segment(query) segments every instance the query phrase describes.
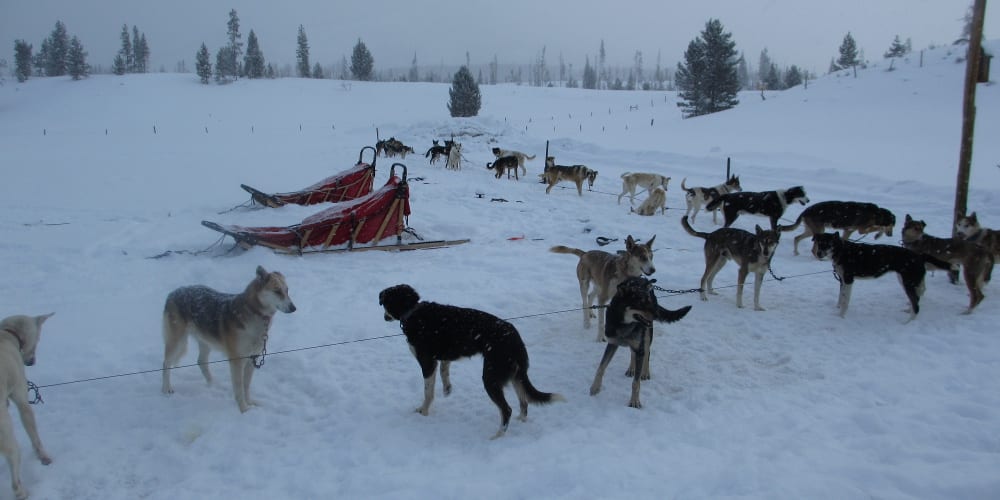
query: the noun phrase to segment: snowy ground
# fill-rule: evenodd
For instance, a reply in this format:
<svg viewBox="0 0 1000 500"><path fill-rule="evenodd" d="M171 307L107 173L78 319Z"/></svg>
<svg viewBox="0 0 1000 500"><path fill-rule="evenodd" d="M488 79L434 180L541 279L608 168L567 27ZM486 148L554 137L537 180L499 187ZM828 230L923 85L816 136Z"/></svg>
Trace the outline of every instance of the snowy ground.
<svg viewBox="0 0 1000 500"><path fill-rule="evenodd" d="M484 85L482 113L472 120L447 117L448 85L339 82L288 79L201 86L193 75L95 76L86 80L40 79L0 86L0 144L5 166L0 191L0 255L6 278L0 296L6 314L57 312L46 324L37 365L27 370L47 402L35 407L43 441L55 462L47 468L35 460L21 426L15 430L25 460L23 479L34 498L681 498L997 498L1000 494L1000 346L997 284L973 315L960 315L967 303L966 288L950 285L943 273L929 274L920 317L907 324L903 291L894 277L859 282L844 320L835 311L837 284L828 263L793 253L787 232L772 266L783 282L767 279L761 294L765 312L736 308L733 287L702 303L695 294L661 296L665 307L694 306L687 319L657 330L652 357L653 379L642 386L643 410L628 409L627 356L618 353L596 398L587 392L604 347L582 326L574 257L547 252L555 244L596 249L595 237L635 238L655 240L658 285L672 289L696 288L703 269L701 241L682 232L682 177L691 185L715 185L723 179L727 157L748 191L804 185L812 200L865 200L927 221L929 234L949 234L958 152L964 67L945 47L895 66L827 76L786 92L745 93L737 110L681 121L673 94ZM269 191L292 191L354 164L361 147L375 143L375 128L414 147L421 155L405 159L411 178L411 226L426 239L472 238L470 243L452 248L402 253L368 252L287 257L258 248L238 256L154 256L169 250L202 250L218 239L200 220L247 225L290 225L317 211L318 206L220 213L247 200L241 182ZM378 290L408 282L428 300L480 308L512 321L527 344L535 386L563 394L568 402L530 409L528 422L513 421L506 437L490 442L499 417L481 387L479 358L453 364L454 394L436 399L427 418L416 414L423 381L396 324L383 322ZM226 366L213 364L217 384L207 388L197 368L174 371L175 395L161 395L159 371L63 385L68 382L158 369L162 361L160 316L166 294L178 286L198 283L233 292L243 289L258 264L285 273L298 311L274 320L266 364L254 378L253 392L263 405L241 415L232 400ZM979 86L977 134L969 205L985 224L1000 228L1000 91L992 84ZM621 173L652 170L672 177L666 216L638 217L616 203ZM594 191L579 196L566 184L547 195L537 180L547 139L560 164L586 164L600 172ZM538 155L521 181L495 180L485 166L494 145ZM453 135L464 145L466 163L459 173L428 165L422 154L432 142ZM737 269L730 263L715 284L733 285ZM749 229L766 219L742 215L736 226ZM385 183L389 162L380 158L375 185ZM715 228L702 213L695 224L701 231Z"/></svg>

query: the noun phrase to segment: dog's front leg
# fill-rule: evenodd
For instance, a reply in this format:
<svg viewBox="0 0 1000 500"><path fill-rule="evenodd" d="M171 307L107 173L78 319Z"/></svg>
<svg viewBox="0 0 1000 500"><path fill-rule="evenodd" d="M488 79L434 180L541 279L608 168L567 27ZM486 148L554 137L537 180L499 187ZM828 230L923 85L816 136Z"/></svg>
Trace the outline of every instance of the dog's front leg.
<svg viewBox="0 0 1000 500"><path fill-rule="evenodd" d="M843 282L840 287L838 302L839 314L843 319L845 317L848 307L850 299L852 286L852 282L847 282L847 278L845 277Z"/></svg>
<svg viewBox="0 0 1000 500"><path fill-rule="evenodd" d="M754 309L757 311L765 311L765 309L760 306L760 292L764 276L762 271L755 272L754 295Z"/></svg>
<svg viewBox="0 0 1000 500"><path fill-rule="evenodd" d="M607 367L614 355L618 347L616 344L609 342L606 348L598 367L594 380L590 389L590 395L595 395L599 393L601 389L603 376Z"/></svg>
<svg viewBox="0 0 1000 500"><path fill-rule="evenodd" d="M748 270L746 266L741 266L738 273L737 293L736 302L738 308L743 308L742 298L744 289L745 281L748 274Z"/></svg>
<svg viewBox="0 0 1000 500"><path fill-rule="evenodd" d="M249 409L249 405L247 401L244 382L244 364L249 364L249 360L241 358L229 360L232 383L232 388L235 399L241 412L245 412Z"/></svg>
<svg viewBox="0 0 1000 500"><path fill-rule="evenodd" d="M443 388L443 392L445 396L449 396L452 390L452 386L450 380L450 361L441 361L439 370L440 372Z"/></svg>
<svg viewBox="0 0 1000 500"><path fill-rule="evenodd" d="M243 374L243 387L244 401L246 401L249 406L259 406L259 403L251 398L249 390L252 378L256 370L255 365L251 362L244 363Z"/></svg>
<svg viewBox="0 0 1000 500"><path fill-rule="evenodd" d="M430 358L418 360L420 364L424 378L424 399L422 405L414 410L422 415L427 416L429 413L429 408L434 398L434 388L436 376L436 371L438 362Z"/></svg>
<svg viewBox="0 0 1000 500"><path fill-rule="evenodd" d="M641 409L642 407L639 396L640 395L641 379L641 370L634 370L631 396L628 406L632 408ZM645 341L641 340L637 348L632 349L632 355L633 359L641 360L646 358L647 353L647 349L645 345Z"/></svg>

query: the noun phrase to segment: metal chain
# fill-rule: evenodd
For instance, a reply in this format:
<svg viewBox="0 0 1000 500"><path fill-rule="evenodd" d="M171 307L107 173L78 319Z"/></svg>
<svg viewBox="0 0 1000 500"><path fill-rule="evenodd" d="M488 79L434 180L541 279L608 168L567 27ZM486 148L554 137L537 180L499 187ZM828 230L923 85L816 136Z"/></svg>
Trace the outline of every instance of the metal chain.
<svg viewBox="0 0 1000 500"><path fill-rule="evenodd" d="M34 391L34 397L29 402L29 404L34 404L45 403L41 397L39 387L34 383L28 380L27 384L27 388L28 392Z"/></svg>
<svg viewBox="0 0 1000 500"><path fill-rule="evenodd" d="M261 368L264 364L265 360L265 357L267 353L266 344L268 337L266 333L263 338L264 344L262 350L260 354L251 356L251 359L254 366L257 369Z"/></svg>

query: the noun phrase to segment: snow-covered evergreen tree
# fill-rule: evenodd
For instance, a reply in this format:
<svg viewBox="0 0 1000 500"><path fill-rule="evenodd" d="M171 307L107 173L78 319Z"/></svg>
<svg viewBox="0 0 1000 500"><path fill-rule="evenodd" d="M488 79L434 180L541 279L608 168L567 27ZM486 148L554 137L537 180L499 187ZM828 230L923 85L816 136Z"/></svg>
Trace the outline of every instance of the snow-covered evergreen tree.
<svg viewBox="0 0 1000 500"><path fill-rule="evenodd" d="M678 103L685 117L699 116L732 108L738 104L738 93L740 85L737 73L738 56L731 33L726 33L720 21L712 18L707 23L699 38L691 41L685 54L685 63L679 63L675 78L682 102Z"/></svg>
<svg viewBox="0 0 1000 500"><path fill-rule="evenodd" d="M120 73L117 65L114 67L118 68L114 72L119 75L133 71L134 64L133 63L133 48L129 30L127 24L123 24L120 36L121 42L121 47L118 53L122 60L121 65L125 67Z"/></svg>
<svg viewBox="0 0 1000 500"><path fill-rule="evenodd" d="M32 71L32 45L23 40L19 39L15 41L15 67L14 72L18 82L24 82L30 78Z"/></svg>
<svg viewBox="0 0 1000 500"><path fill-rule="evenodd" d="M896 35L890 47L883 56L886 58L895 58L905 56L909 52L907 44L904 44L900 39L899 35Z"/></svg>
<svg viewBox="0 0 1000 500"><path fill-rule="evenodd" d="M324 73L320 63L316 62L312 70L312 74L311 77L317 79L323 79L324 77Z"/></svg>
<svg viewBox="0 0 1000 500"><path fill-rule="evenodd" d="M450 100L448 107L451 116L456 117L468 117L477 116L481 106L481 96L479 88L467 66L462 66L455 74L451 89L449 90Z"/></svg>
<svg viewBox="0 0 1000 500"><path fill-rule="evenodd" d="M801 84L803 80L803 76L800 70L796 65L791 65L785 73L784 78L784 88L786 89L794 87Z"/></svg>
<svg viewBox="0 0 1000 500"><path fill-rule="evenodd" d="M840 68L848 68L856 66L860 63L858 56L858 49L855 41L849 31L845 36L839 49L839 57L836 62Z"/></svg>
<svg viewBox="0 0 1000 500"><path fill-rule="evenodd" d="M212 66L210 60L210 55L206 46L203 42L200 48L196 55L196 72L202 84L208 84L212 75Z"/></svg>
<svg viewBox="0 0 1000 500"><path fill-rule="evenodd" d="M87 54L77 36L73 36L70 42L67 57L67 71L74 81L88 76L90 72L90 65L86 62Z"/></svg>
<svg viewBox="0 0 1000 500"><path fill-rule="evenodd" d="M62 76L67 74L67 63L69 51L69 39L65 25L61 21L57 21L53 30L48 39L47 48L43 43L43 48L46 55L45 66L45 76Z"/></svg>
<svg viewBox="0 0 1000 500"><path fill-rule="evenodd" d="M254 30L251 29L248 35L246 54L244 59L244 63L243 67L245 76L251 79L262 78L265 74L265 60L262 52L259 46L258 40Z"/></svg>
<svg viewBox="0 0 1000 500"><path fill-rule="evenodd" d="M228 49L225 54L229 59L226 65L227 75L236 78L242 73L240 66L240 57L243 53L243 48L242 37L239 30L240 28L239 18L236 9L231 9L227 26L227 37L229 41Z"/></svg>
<svg viewBox="0 0 1000 500"><path fill-rule="evenodd" d="M374 58L360 38L353 49L350 68L351 72L356 80L365 81L369 81L373 79L374 73Z"/></svg>
<svg viewBox="0 0 1000 500"><path fill-rule="evenodd" d="M296 61L297 75L301 78L306 78L310 77L309 46L307 36L303 26L300 23L298 30L296 54Z"/></svg>
<svg viewBox="0 0 1000 500"><path fill-rule="evenodd" d="M409 82L415 82L419 81L419 75L417 63L417 56L415 52L414 54L408 74L407 78Z"/></svg>
<svg viewBox="0 0 1000 500"><path fill-rule="evenodd" d="M148 67L150 52L145 34L141 33L138 42L134 41L135 53L135 65L134 72L139 73L144 73L148 72Z"/></svg>

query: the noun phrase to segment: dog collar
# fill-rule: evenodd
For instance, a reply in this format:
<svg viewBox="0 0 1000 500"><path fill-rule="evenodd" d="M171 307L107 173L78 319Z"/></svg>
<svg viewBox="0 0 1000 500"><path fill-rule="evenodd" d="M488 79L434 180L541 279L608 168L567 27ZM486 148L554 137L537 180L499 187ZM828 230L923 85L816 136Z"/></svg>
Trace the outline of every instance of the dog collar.
<svg viewBox="0 0 1000 500"><path fill-rule="evenodd" d="M8 328L4 328L3 331L11 334L18 342L19 347L19 351L24 349L24 342L23 340L17 332L12 329Z"/></svg>

